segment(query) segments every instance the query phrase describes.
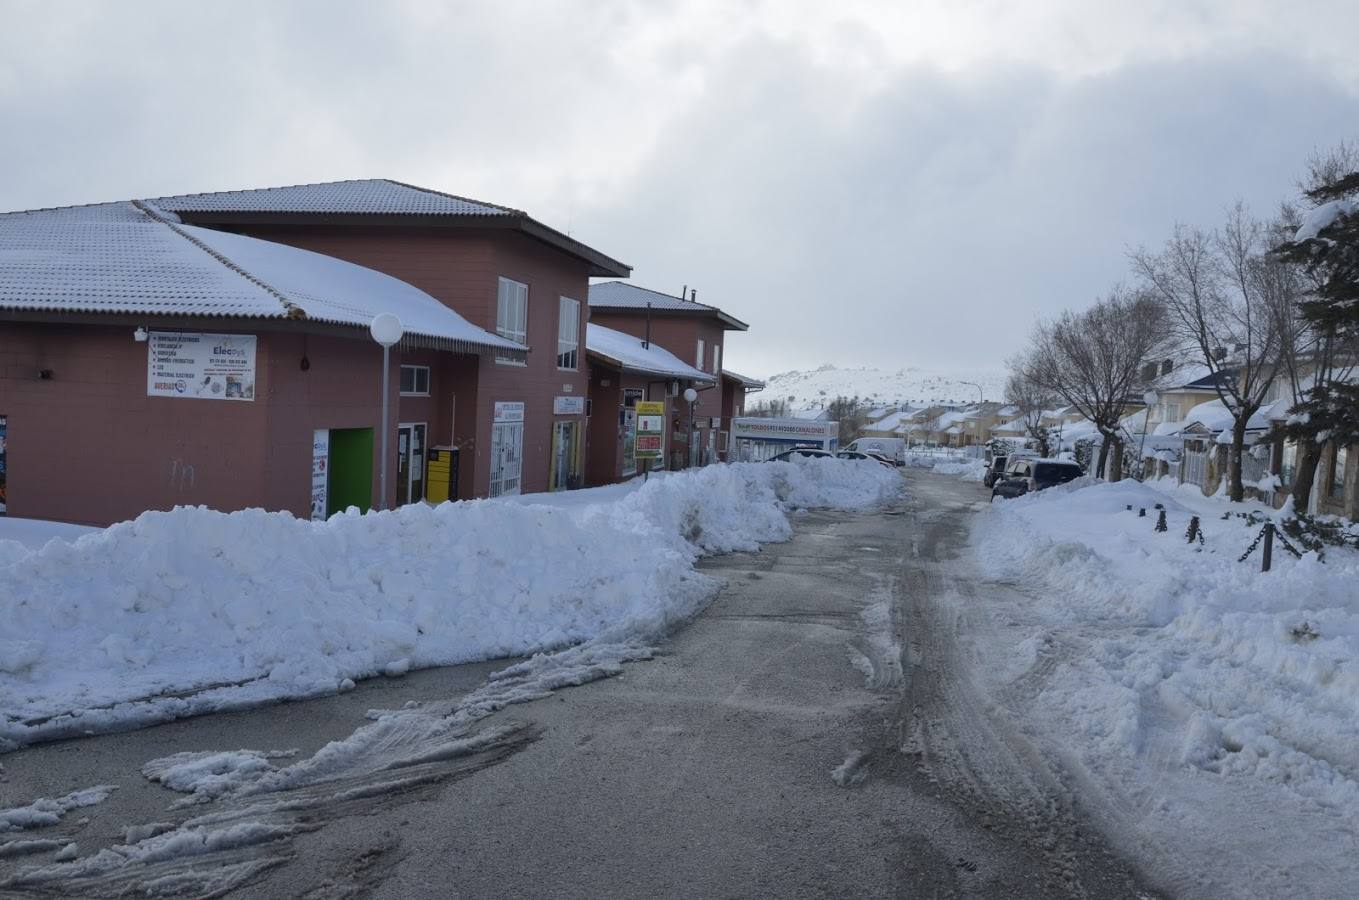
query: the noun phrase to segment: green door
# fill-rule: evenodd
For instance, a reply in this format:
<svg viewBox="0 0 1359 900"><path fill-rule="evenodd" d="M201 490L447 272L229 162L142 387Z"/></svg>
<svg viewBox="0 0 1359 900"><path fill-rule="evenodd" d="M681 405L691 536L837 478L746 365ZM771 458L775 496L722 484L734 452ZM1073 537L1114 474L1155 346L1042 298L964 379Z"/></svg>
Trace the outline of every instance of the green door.
<svg viewBox="0 0 1359 900"><path fill-rule="evenodd" d="M327 516L354 506L365 512L372 510L372 490L374 447L374 430L370 428L354 429L331 429L329 435L329 470L327 490Z"/></svg>

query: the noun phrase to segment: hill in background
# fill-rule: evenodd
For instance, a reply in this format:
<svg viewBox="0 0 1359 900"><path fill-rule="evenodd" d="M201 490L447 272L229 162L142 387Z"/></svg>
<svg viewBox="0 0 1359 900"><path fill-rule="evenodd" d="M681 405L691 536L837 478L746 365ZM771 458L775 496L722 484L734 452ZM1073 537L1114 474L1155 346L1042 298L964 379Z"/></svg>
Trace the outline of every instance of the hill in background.
<svg viewBox="0 0 1359 900"><path fill-rule="evenodd" d="M1003 371L941 371L910 367L892 371L874 368L842 368L828 364L813 370L781 372L768 378L766 390L750 396L750 402L787 400L794 411L819 408L839 396L861 398L873 405L918 407L936 404L964 404L979 400L977 388L965 382L980 384L984 400L1003 400L1006 376Z"/></svg>

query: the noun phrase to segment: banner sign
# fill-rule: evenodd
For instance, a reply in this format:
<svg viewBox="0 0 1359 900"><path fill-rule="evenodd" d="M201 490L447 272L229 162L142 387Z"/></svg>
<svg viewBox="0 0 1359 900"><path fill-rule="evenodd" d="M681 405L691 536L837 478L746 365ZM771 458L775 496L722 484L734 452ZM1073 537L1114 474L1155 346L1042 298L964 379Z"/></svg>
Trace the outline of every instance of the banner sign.
<svg viewBox="0 0 1359 900"><path fill-rule="evenodd" d="M326 428L314 430L312 463L311 520L325 520L328 500L327 492L328 476L329 432Z"/></svg>
<svg viewBox="0 0 1359 900"><path fill-rule="evenodd" d="M663 439L665 423L665 402L656 402L638 401L636 405L636 430L635 455L638 460L660 459L663 454Z"/></svg>
<svg viewBox="0 0 1359 900"><path fill-rule="evenodd" d="M554 400L554 406L553 411L554 415L584 415L586 405L586 398L578 396L556 396Z"/></svg>
<svg viewBox="0 0 1359 900"><path fill-rule="evenodd" d="M4 512L7 507L6 444L7 419L6 415L0 415L0 512Z"/></svg>
<svg viewBox="0 0 1359 900"><path fill-rule="evenodd" d="M494 421L498 423L515 423L524 421L525 406L524 402L495 402L494 407Z"/></svg>
<svg viewBox="0 0 1359 900"><path fill-rule="evenodd" d="M257 338L253 335L165 332L153 331L148 334L148 396L250 401L255 399Z"/></svg>

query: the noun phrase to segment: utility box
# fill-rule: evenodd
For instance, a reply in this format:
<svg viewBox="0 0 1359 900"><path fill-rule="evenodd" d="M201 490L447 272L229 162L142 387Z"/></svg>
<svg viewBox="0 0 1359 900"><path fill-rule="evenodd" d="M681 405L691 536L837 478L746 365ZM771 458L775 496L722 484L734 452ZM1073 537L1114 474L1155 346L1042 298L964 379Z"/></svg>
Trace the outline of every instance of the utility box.
<svg viewBox="0 0 1359 900"><path fill-rule="evenodd" d="M426 480L426 500L434 504L457 499L457 489L459 449L452 447L433 447L428 450Z"/></svg>

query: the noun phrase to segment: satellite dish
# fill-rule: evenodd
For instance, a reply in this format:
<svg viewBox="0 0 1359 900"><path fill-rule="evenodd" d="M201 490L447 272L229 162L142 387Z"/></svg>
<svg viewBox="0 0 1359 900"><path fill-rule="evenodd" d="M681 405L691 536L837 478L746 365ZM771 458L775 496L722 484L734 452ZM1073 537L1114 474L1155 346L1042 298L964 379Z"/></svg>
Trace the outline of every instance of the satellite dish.
<svg viewBox="0 0 1359 900"><path fill-rule="evenodd" d="M404 329L400 320L396 315L389 313L383 313L375 317L370 324L370 333L375 342L385 347L390 347L400 341L404 333Z"/></svg>

